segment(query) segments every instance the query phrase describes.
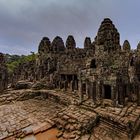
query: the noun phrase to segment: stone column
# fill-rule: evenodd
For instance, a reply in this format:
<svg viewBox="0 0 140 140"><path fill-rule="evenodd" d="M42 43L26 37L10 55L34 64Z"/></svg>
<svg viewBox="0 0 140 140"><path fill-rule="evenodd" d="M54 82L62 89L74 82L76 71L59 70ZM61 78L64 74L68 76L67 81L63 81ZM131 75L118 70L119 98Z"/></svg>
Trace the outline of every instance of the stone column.
<svg viewBox="0 0 140 140"><path fill-rule="evenodd" d="M98 80L96 83L96 99L99 100L100 100L100 82Z"/></svg>
<svg viewBox="0 0 140 140"><path fill-rule="evenodd" d="M73 79L72 81L72 91L76 90L75 89L75 83Z"/></svg>
<svg viewBox="0 0 140 140"><path fill-rule="evenodd" d="M120 104L123 105L124 105L124 100L126 99L124 99L123 86L121 85L119 85L119 96Z"/></svg>
<svg viewBox="0 0 140 140"><path fill-rule="evenodd" d="M70 91L72 91L72 79L70 82Z"/></svg>
<svg viewBox="0 0 140 140"><path fill-rule="evenodd" d="M119 100L118 96L118 92L117 88L118 88L116 84L113 88L114 88L114 106L117 106L118 104L118 98Z"/></svg>
<svg viewBox="0 0 140 140"><path fill-rule="evenodd" d="M93 85L92 94L93 101L96 101L96 83L94 82L91 84Z"/></svg>
<svg viewBox="0 0 140 140"><path fill-rule="evenodd" d="M61 74L60 76L59 80L60 78L59 83L59 89L61 89L61 84L62 80L61 79Z"/></svg>
<svg viewBox="0 0 140 140"><path fill-rule="evenodd" d="M77 90L78 88L78 81L76 79L74 82L74 89Z"/></svg>
<svg viewBox="0 0 140 140"><path fill-rule="evenodd" d="M89 86L88 82L86 80L86 96L89 98L88 88Z"/></svg>
<svg viewBox="0 0 140 140"><path fill-rule="evenodd" d="M90 82L89 93L90 98L93 99L93 82Z"/></svg>
<svg viewBox="0 0 140 140"><path fill-rule="evenodd" d="M113 102L114 105L116 105L116 91L115 90L116 88L113 84L111 87L111 98Z"/></svg>
<svg viewBox="0 0 140 140"><path fill-rule="evenodd" d="M114 98L114 87L115 86L111 85L111 99L113 102Z"/></svg>
<svg viewBox="0 0 140 140"><path fill-rule="evenodd" d="M64 88L66 92L67 90L67 81L65 79L64 84Z"/></svg>
<svg viewBox="0 0 140 140"><path fill-rule="evenodd" d="M106 98L105 97L105 91L103 83L102 85L102 99Z"/></svg>
<svg viewBox="0 0 140 140"><path fill-rule="evenodd" d="M82 83L83 82L79 81L79 86L78 87L80 88L78 88L80 100L81 103L83 100L83 96L82 87Z"/></svg>

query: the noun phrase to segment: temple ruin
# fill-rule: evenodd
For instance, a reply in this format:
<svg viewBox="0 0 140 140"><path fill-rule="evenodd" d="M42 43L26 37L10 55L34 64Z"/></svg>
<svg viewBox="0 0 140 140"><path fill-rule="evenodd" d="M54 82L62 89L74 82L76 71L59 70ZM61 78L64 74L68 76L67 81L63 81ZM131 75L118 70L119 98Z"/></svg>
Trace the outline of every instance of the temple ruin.
<svg viewBox="0 0 140 140"><path fill-rule="evenodd" d="M47 37L43 37L38 46L38 51L30 61L20 63L8 77L6 62L2 53L0 53L0 139L5 140L19 138L23 138L27 136L35 136L44 132L54 130L58 132L52 139L54 138L58 140L115 140L136 140L140 139L140 42L135 50L131 49L130 42L126 39L121 47L120 42L120 35L114 24L109 18L105 18L101 23L94 41L90 37L86 37L82 48L76 47L76 42L73 36L69 35L64 43L62 38L60 36L56 36L52 41Z"/></svg>
<svg viewBox="0 0 140 140"><path fill-rule="evenodd" d="M57 36L52 42L46 36L42 39L39 45L38 54L36 61L27 63L26 64L22 64L15 70L14 79L19 80L39 81L46 78L47 82L51 85L51 88L57 88L67 90L74 92L79 95L79 99L81 102L86 98L92 99L96 104L96 102L101 103L105 100L110 100L113 106L124 105L129 101L140 103L140 43L136 50L131 50L131 46L127 40L125 40L123 46L120 45L120 35L118 31L113 23L109 18L105 18L102 22L99 28L96 36L93 42L89 37L85 37L84 48L77 48L76 43L73 36L69 35L67 39L65 45L61 37Z"/></svg>

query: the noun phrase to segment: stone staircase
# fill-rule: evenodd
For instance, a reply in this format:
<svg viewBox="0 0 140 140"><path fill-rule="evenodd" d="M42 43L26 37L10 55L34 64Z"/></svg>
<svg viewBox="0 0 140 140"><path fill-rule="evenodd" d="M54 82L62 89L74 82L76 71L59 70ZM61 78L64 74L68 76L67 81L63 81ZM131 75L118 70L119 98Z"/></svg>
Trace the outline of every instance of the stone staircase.
<svg viewBox="0 0 140 140"><path fill-rule="evenodd" d="M80 107L72 105L70 105L70 106L57 114L56 118L54 118L54 121L56 125L59 130L62 130L63 134L63 139L73 139L79 138L85 134L86 134L90 133L93 127L97 125L98 121L98 116L93 112L88 111Z"/></svg>

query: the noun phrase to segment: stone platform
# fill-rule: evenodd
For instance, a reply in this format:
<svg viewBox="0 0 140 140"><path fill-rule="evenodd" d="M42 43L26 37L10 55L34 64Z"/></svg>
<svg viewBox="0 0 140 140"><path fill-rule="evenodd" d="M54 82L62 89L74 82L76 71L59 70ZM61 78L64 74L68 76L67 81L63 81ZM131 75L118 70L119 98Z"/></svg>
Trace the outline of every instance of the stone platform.
<svg viewBox="0 0 140 140"><path fill-rule="evenodd" d="M49 90L13 90L8 92L8 93L0 96L1 101L0 104L0 139L14 140L14 138L23 137L30 134L34 135L41 132L48 130L52 128L56 128L59 130L59 134L57 135L57 139L60 140L70 139L75 140L95 140L93 139L102 140L106 140L113 139L117 140L120 139L124 140L131 139L136 133L140 124L140 107L135 104L131 103L124 107L119 108L115 108L110 106L103 106L94 104L92 100L87 100L81 104L79 103L79 99L77 94L60 91L56 90L57 91Z"/></svg>
<svg viewBox="0 0 140 140"><path fill-rule="evenodd" d="M0 139L2 139L11 136L20 137L26 135L30 133L34 133L35 134L46 129L50 128L54 126L54 124L51 120L57 113L57 112L61 110L64 106L50 101L49 100L45 101L36 99L31 99L24 101L20 101L10 104L0 106Z"/></svg>

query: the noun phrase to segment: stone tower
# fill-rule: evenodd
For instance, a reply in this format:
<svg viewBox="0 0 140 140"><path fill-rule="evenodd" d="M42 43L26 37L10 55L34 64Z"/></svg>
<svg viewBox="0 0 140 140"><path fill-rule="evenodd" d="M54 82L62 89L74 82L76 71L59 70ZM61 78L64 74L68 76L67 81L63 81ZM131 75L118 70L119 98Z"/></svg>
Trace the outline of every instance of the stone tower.
<svg viewBox="0 0 140 140"><path fill-rule="evenodd" d="M51 46L51 50L52 48L53 52L58 52L66 50L65 49L64 43L61 37L57 36L53 39Z"/></svg>
<svg viewBox="0 0 140 140"><path fill-rule="evenodd" d="M120 35L118 31L113 23L109 18L105 18L102 22L98 30L97 37L96 35L95 42L98 47L96 48L99 49L101 51L105 51L110 52L115 51L119 49L120 49Z"/></svg>
<svg viewBox="0 0 140 140"><path fill-rule="evenodd" d="M73 36L71 35L69 35L66 41L66 48L68 49L72 49L76 48L76 43Z"/></svg>
<svg viewBox="0 0 140 140"><path fill-rule="evenodd" d="M129 41L127 40L125 40L123 44L123 50L126 51L130 51L131 47Z"/></svg>
<svg viewBox="0 0 140 140"><path fill-rule="evenodd" d="M47 53L50 51L50 47L51 43L48 37L43 37L39 45L38 51L40 53L38 54Z"/></svg>
<svg viewBox="0 0 140 140"><path fill-rule="evenodd" d="M86 37L84 43L84 48L87 49L91 48L91 44L92 46L91 41L90 37Z"/></svg>

